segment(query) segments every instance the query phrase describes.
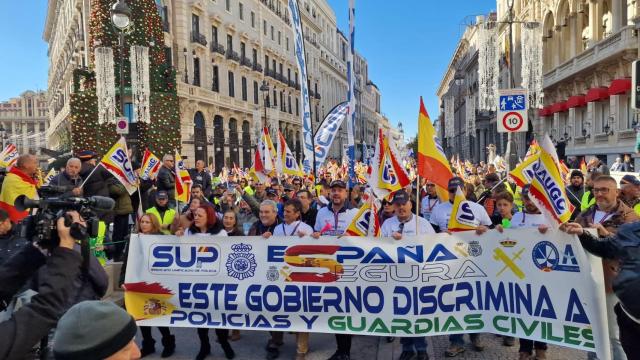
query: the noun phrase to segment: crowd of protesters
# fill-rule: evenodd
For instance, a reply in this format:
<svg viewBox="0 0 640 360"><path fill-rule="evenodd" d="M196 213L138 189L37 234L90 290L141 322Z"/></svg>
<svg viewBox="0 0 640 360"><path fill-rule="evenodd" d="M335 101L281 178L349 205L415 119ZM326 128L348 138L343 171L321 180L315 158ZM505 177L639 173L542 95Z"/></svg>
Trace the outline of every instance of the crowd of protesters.
<svg viewBox="0 0 640 360"><path fill-rule="evenodd" d="M273 177L263 182L256 181L242 171L214 173L200 159L191 170L190 201L184 204L176 200L175 187L176 178L173 155L163 155L161 167L155 179L141 181L137 194L130 195L112 175L99 166L96 152L84 151L69 159L59 174L48 182L62 196L108 196L116 202L113 211L98 214L101 221L97 238L92 240L92 254L88 271L78 271L77 245L72 242L60 246L65 249L52 252L46 262L55 267L56 253L66 261L66 276L72 278L48 313L36 317L30 325L39 329L33 333L43 337L63 313L56 332L53 352L57 358L107 358L116 353L125 353L126 358L144 357L157 351L151 327L140 327L142 345L139 351L132 339L135 331L128 316L113 306L98 301L105 295L108 279L101 265L109 262L124 261L120 284L124 279L130 233L185 236L260 236L266 239L276 236L318 237L342 235L367 197L366 181L349 188L346 168L333 161L319 171L320 178L288 176ZM618 181L608 175L610 168L600 161L591 161L585 173L575 169L570 172L566 189L569 199L576 209L569 224L560 229L579 236L589 251L604 258L607 314L613 360L639 358L640 309L635 301L640 293L638 242L633 242L634 229L625 230L626 238L615 237L624 224L634 223L638 228L640 211L640 179L630 173ZM447 232L455 193L459 187L472 203L478 235L492 229L534 227L543 233L551 226L529 197L529 187L518 188L493 164L481 163L459 169L448 185L451 200L443 202L437 195L435 184L424 178L395 193L391 199L383 199L378 214L382 235L400 241L407 236ZM31 245L15 231L28 212L15 209L13 202L19 194L34 198L39 185L36 158L23 154L5 178L0 195L0 267L17 266L11 263L12 257ZM18 281L24 289L2 289L0 296L12 303L28 288L38 292L34 299L48 295L52 281L60 283L62 278L50 279L52 271L42 277L31 271L28 277ZM547 359L547 345L541 342L503 337L503 346L519 345L519 359ZM398 360L428 360L426 337L406 337L399 340L403 348ZM231 343L242 338L241 332L215 328L216 339L228 360L236 357ZM260 358L279 359L285 333L273 331ZM329 360L349 360L351 355L351 335L336 334L336 352ZM163 359L174 354L177 344L170 328L160 327ZM208 328L196 330L200 343L195 359L206 359L212 352ZM467 350L463 334L449 336L450 344L444 353L445 357L455 357ZM309 333L296 333L297 360L304 360L309 350ZM14 349L0 340L0 360L25 349L25 343ZM470 334L471 350L484 351L483 334ZM626 159L613 164L611 171L631 170ZM584 227L595 229L600 241L583 231ZM89 321L101 314L111 314L108 320ZM86 333L82 333L74 321L87 323ZM145 214L137 218L135 213L140 207ZM9 309L4 314L0 319L11 318ZM94 330L99 325L110 330ZM624 283L619 277L626 272ZM100 354L94 357L81 354Z"/></svg>

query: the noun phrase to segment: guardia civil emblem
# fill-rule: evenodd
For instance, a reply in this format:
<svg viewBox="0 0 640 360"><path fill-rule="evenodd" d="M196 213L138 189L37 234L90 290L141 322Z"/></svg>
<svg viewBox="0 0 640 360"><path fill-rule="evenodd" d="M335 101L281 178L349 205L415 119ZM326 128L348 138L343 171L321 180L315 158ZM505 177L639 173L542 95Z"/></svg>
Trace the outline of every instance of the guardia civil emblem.
<svg viewBox="0 0 640 360"><path fill-rule="evenodd" d="M269 281L274 281L278 280L279 276L279 274L278 270L276 266L270 266L268 270L267 271L266 276Z"/></svg>
<svg viewBox="0 0 640 360"><path fill-rule="evenodd" d="M476 257L480 256L482 253L482 248L479 242L474 240L469 242L468 251L471 256Z"/></svg>
<svg viewBox="0 0 640 360"><path fill-rule="evenodd" d="M254 276L257 265L254 254L251 253L252 247L251 245L241 243L230 246L233 252L229 254L225 265L227 270L228 276L241 280Z"/></svg>

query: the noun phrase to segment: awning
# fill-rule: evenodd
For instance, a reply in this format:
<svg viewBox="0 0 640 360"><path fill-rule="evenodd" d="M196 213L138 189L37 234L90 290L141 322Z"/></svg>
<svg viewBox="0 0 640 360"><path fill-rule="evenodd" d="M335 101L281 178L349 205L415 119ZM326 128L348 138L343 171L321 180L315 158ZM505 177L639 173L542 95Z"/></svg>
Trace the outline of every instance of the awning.
<svg viewBox="0 0 640 360"><path fill-rule="evenodd" d="M540 117L544 117L548 116L552 114L551 111L551 106L547 106L538 110L538 114Z"/></svg>
<svg viewBox="0 0 640 360"><path fill-rule="evenodd" d="M551 114L559 113L560 112L567 111L568 109L565 101L561 102L555 103L552 105L551 106Z"/></svg>
<svg viewBox="0 0 640 360"><path fill-rule="evenodd" d="M608 92L609 95L617 95L622 94L630 90L631 90L631 79L629 78L624 78L620 79L614 79L609 87L609 91Z"/></svg>
<svg viewBox="0 0 640 360"><path fill-rule="evenodd" d="M572 96L566 101L567 108L575 108L585 106L587 103L585 99L585 96L581 95L577 95L579 96Z"/></svg>
<svg viewBox="0 0 640 360"><path fill-rule="evenodd" d="M587 93L584 99L588 102L592 102L604 100L609 98L609 88L604 87L601 87L597 88L591 88Z"/></svg>

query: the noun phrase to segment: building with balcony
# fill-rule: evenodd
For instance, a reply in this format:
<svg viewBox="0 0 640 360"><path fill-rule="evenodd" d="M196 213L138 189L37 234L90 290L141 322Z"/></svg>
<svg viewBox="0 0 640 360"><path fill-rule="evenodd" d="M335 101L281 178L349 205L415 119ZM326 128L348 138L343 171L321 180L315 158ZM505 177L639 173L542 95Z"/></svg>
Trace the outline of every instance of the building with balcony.
<svg viewBox="0 0 640 360"><path fill-rule="evenodd" d="M73 91L73 71L78 68L86 68L88 64L88 20L90 16L90 0L49 0L43 36L44 41L48 43L49 70L48 75L48 88L46 99L49 121L49 125L46 129L47 146L52 149L65 150L70 150L71 146L70 125L69 117L70 113L70 96Z"/></svg>
<svg viewBox="0 0 640 360"><path fill-rule="evenodd" d="M48 114L47 97L46 92L42 91L36 92L29 90L24 92L19 96L0 103L0 137L3 147L7 144L14 144L20 154L30 153L41 156L41 147L46 147L46 139L45 132L48 127ZM39 160L46 160L47 156L42 156Z"/></svg>
<svg viewBox="0 0 640 360"><path fill-rule="evenodd" d="M264 126L282 131L293 153L300 158L302 154L300 84L294 53L293 32L286 0L155 0L163 23L166 60L177 69L177 90L180 101L182 152L189 167L199 158L219 169L224 166L250 167L259 130ZM50 0L43 38L49 43L49 91L48 103L51 126L47 131L48 144L55 149L64 148L68 138L69 96L73 91L73 70L88 65L87 46L90 0ZM299 1L305 44L312 124L316 130L325 115L347 97L346 59L348 40L337 28L335 13L325 0ZM362 143L361 136L375 136L376 117L380 112L380 92L368 77L366 60L361 56L358 77L363 97L357 114L369 124L356 129L357 143ZM341 154L341 140L336 139L329 156ZM341 131L346 144L346 121Z"/></svg>
<svg viewBox="0 0 640 360"><path fill-rule="evenodd" d="M636 111L631 108L630 93L631 62L638 58L638 22L640 14L640 2L633 0L599 0L595 1L573 0L556 0L538 8L531 8L531 4L515 11L533 13L543 26L545 107L539 111L539 120L535 121L537 135L547 131L554 139L566 139L566 156L596 156L610 164L621 155L634 153L636 119ZM636 170L639 163L636 157Z"/></svg>

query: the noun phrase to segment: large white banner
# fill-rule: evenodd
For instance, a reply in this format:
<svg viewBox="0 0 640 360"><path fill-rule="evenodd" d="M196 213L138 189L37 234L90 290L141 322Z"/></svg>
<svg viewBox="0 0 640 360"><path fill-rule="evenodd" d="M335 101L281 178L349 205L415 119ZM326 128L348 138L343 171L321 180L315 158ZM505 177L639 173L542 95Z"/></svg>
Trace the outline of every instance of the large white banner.
<svg viewBox="0 0 640 360"><path fill-rule="evenodd" d="M427 336L457 333L492 333L544 341L553 344L591 351L598 349L599 358L608 359L601 349L608 349L607 324L605 316L601 265L592 266L577 238L551 231L543 235L535 229L491 231L479 237L471 232L410 237L397 241L389 238L329 237L317 240L310 238L208 237L132 236L126 276L126 307L140 325L151 326L199 327L341 333L394 336Z"/></svg>

